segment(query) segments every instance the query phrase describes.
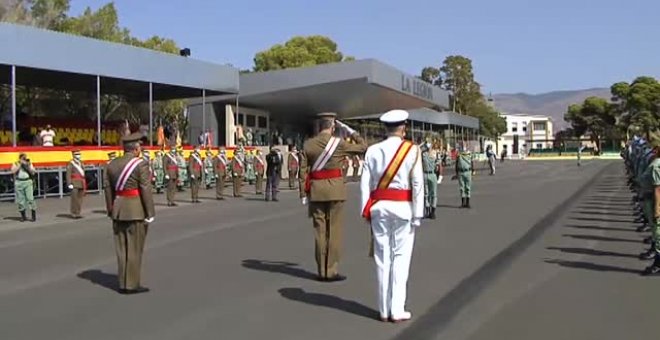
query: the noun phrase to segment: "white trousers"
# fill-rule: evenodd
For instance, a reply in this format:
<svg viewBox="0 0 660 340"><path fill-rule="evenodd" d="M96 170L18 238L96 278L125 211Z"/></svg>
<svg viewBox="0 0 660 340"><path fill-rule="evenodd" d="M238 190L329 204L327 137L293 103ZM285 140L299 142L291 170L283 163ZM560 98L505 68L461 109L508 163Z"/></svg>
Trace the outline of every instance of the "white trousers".
<svg viewBox="0 0 660 340"><path fill-rule="evenodd" d="M390 317L397 318L404 314L407 294L407 285L414 241L415 229L408 220L396 219L372 219L371 223L374 239L374 258L377 269L379 308L380 316L385 318Z"/></svg>

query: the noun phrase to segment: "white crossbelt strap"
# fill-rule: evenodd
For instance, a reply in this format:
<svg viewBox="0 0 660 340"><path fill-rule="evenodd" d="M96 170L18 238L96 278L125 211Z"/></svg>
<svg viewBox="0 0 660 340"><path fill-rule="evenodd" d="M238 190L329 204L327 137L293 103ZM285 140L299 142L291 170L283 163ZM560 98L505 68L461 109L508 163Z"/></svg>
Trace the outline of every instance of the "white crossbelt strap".
<svg viewBox="0 0 660 340"><path fill-rule="evenodd" d="M74 168L83 176L85 176L85 173L81 166L77 163L73 161L71 163Z"/></svg>
<svg viewBox="0 0 660 340"><path fill-rule="evenodd" d="M172 162L176 164L177 162L177 161L171 154L167 154L167 156Z"/></svg>
<svg viewBox="0 0 660 340"><path fill-rule="evenodd" d="M195 155L193 155L193 157L197 163L201 166L203 166L203 164L201 160L202 159L200 159Z"/></svg>
<svg viewBox="0 0 660 340"><path fill-rule="evenodd" d="M263 165L264 164L262 159L259 157L255 157L255 158L259 163Z"/></svg>
<svg viewBox="0 0 660 340"><path fill-rule="evenodd" d="M123 168L115 187L115 191L123 191L128 179L133 172L137 167L144 159L138 158L134 158L129 161L127 165Z"/></svg>
<svg viewBox="0 0 660 340"><path fill-rule="evenodd" d="M243 161L239 158L238 157L234 157L235 160L236 158L236 160L241 168L243 167Z"/></svg>
<svg viewBox="0 0 660 340"><path fill-rule="evenodd" d="M322 153L317 159L313 165L310 171L318 171L323 169L334 153L339 144L340 139L335 137L331 137Z"/></svg>
<svg viewBox="0 0 660 340"><path fill-rule="evenodd" d="M221 161L223 165L226 165L226 159L223 157L218 156L217 158Z"/></svg>
<svg viewBox="0 0 660 340"><path fill-rule="evenodd" d="M293 153L291 154L297 165L299 162L299 161L298 157L294 154Z"/></svg>

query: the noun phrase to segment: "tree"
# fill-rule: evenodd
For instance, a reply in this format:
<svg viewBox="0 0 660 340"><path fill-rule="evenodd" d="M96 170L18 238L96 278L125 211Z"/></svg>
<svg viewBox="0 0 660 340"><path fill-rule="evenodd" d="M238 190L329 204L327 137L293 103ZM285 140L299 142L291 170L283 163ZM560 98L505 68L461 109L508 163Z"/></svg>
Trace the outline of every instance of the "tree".
<svg viewBox="0 0 660 340"><path fill-rule="evenodd" d="M595 97L589 97L581 104L576 104L570 105L564 117L565 120L570 123L578 138L588 132L591 134L591 138L598 146L599 152L601 147L601 138L607 136L612 136L617 118L616 109L612 104L603 98Z"/></svg>
<svg viewBox="0 0 660 340"><path fill-rule="evenodd" d="M473 72L472 61L468 58L461 56L449 56L444 61L442 66L439 70L443 88L451 92L451 107L454 112L463 113L469 113L471 106L476 104L483 96L480 91L480 86L475 80Z"/></svg>
<svg viewBox="0 0 660 340"><path fill-rule="evenodd" d="M438 68L432 67L424 67L421 72L421 76L419 78L433 85L439 86L442 85L442 80L440 77L440 71Z"/></svg>
<svg viewBox="0 0 660 340"><path fill-rule="evenodd" d="M629 127L639 128L648 138L650 132L656 130L660 122L660 84L655 78L646 76L636 78L631 84L622 81L611 86L612 99L615 104L615 109L620 117L619 124L623 132L627 132Z"/></svg>
<svg viewBox="0 0 660 340"><path fill-rule="evenodd" d="M267 50L257 53L254 59L254 71L259 72L292 68L311 66L330 63L355 60L351 57L346 57L339 51L336 43L328 37L317 35L313 36L297 36L287 41L284 45L278 44L273 46Z"/></svg>

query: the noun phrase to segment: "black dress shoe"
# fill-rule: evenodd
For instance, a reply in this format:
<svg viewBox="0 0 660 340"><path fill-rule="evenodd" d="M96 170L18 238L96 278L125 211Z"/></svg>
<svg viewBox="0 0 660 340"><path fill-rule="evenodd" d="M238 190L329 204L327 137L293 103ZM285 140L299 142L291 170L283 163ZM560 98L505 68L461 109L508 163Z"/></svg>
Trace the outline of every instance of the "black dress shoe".
<svg viewBox="0 0 660 340"><path fill-rule="evenodd" d="M644 269L641 274L643 276L659 276L660 274L660 267L654 264Z"/></svg>
<svg viewBox="0 0 660 340"><path fill-rule="evenodd" d="M326 278L325 282L338 282L346 280L347 277L343 275L338 274L334 276Z"/></svg>
<svg viewBox="0 0 660 340"><path fill-rule="evenodd" d="M653 240L652 236L648 236L650 237L646 237L643 241L644 244L650 244L654 241Z"/></svg>
<svg viewBox="0 0 660 340"><path fill-rule="evenodd" d="M656 257L656 253L654 249L650 249L640 254L639 257L640 260L650 260Z"/></svg>
<svg viewBox="0 0 660 340"><path fill-rule="evenodd" d="M645 225L641 225L643 226L639 226L636 230L638 232L644 232L647 228L647 226Z"/></svg>
<svg viewBox="0 0 660 340"><path fill-rule="evenodd" d="M132 295L149 292L150 290L149 288L143 287L139 287L135 289L120 289L119 292L120 294L127 295Z"/></svg>

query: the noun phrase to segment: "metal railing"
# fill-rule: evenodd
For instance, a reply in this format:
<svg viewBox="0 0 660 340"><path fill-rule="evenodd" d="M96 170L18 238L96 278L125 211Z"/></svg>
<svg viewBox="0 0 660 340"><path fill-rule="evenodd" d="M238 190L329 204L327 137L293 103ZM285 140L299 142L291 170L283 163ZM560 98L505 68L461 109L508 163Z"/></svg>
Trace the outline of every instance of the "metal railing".
<svg viewBox="0 0 660 340"><path fill-rule="evenodd" d="M37 173L34 179L34 194L35 198L57 197L61 198L69 194L70 190L67 188L66 177L66 167L54 167L52 168L41 168L37 169ZM102 169L98 166L88 166L84 167L87 184L87 193L99 193L102 189ZM0 201L11 201L15 199L14 184L13 175L8 171L2 171L0 174Z"/></svg>

